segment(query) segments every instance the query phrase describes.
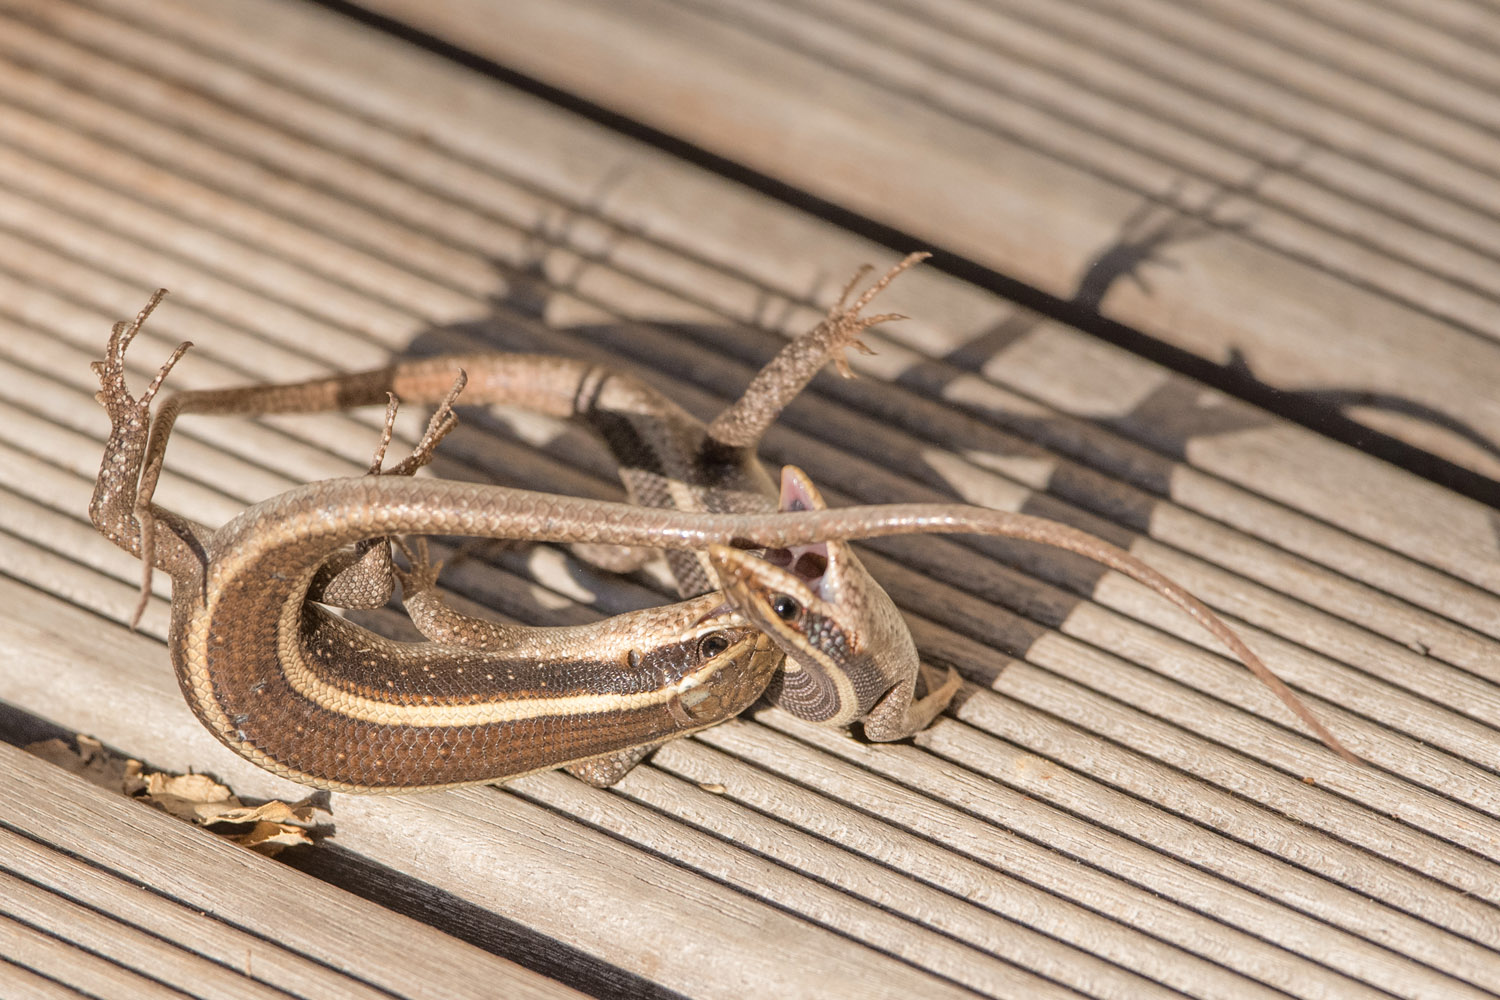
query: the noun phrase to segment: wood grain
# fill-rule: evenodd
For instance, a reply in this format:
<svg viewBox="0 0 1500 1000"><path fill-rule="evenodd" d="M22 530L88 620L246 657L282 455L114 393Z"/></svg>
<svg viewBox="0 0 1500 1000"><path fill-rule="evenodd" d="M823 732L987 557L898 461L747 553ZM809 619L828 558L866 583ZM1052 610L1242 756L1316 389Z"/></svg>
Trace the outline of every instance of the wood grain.
<svg viewBox="0 0 1500 1000"><path fill-rule="evenodd" d="M0 779L7 801L28 803L24 813L10 812L5 819L4 891L8 959L53 976L76 967L77 978L58 977L85 990L111 996L418 996L436 988L451 996L486 996L497 981L520 996L575 997L572 991L143 806L94 787L8 745L0 744ZM14 661L21 650L11 644L6 658Z"/></svg>
<svg viewBox="0 0 1500 1000"><path fill-rule="evenodd" d="M364 0L365 7L818 198L1024 283L1081 310L1128 326L1241 378L1288 393L1307 414L1334 414L1493 479L1500 470L1500 412L1489 389L1500 366L1496 269L1499 143L1493 134L1493 62L1479 37L1500 27L1492 9L1463 3L1464 30L1436 30L1423 15L1391 9L1357 17L1330 4L1126 2L831 0L795 4L746 0L648 0L510 4L503 14L477 0Z"/></svg>
<svg viewBox="0 0 1500 1000"><path fill-rule="evenodd" d="M400 799L338 797L320 871L388 908L252 859L183 827L161 839L89 790L55 828L0 822L0 875L41 926L76 926L77 938L15 925L1 960L58 964L118 923L182 977L204 961L231 984L248 937L257 983L295 995L406 989L382 940L429 942L432 976L479 968L466 989L492 985L494 956L391 913L399 909L598 994L725 996L1162 995L1478 996L1500 988L1500 835L1497 521L1492 510L941 273L918 270L892 287L880 306L916 317L871 331L856 381L821 378L767 439L767 461L802 464L836 502L953 498L1062 518L1127 546L1220 609L1375 765L1352 769L1330 758L1180 616L1134 585L1045 551L962 538L882 542L867 560L907 612L925 657L956 664L970 682L967 700L912 746L872 747L767 710L669 748L612 793L543 775L515 786ZM811 324L856 265L891 252L324 9L276 0L3 0L0 10L0 472L0 739L50 726L92 734L159 767L216 772L246 795L300 795L228 754L188 715L166 665L164 580L138 636L123 629L140 572L83 520L105 427L88 367L109 328L161 284L174 290L129 357L137 386L180 339L197 342L172 379L180 388L301 377L474 345L564 352L637 371L698 414L712 414L786 338ZM952 231L1025 282L1076 281L1139 201L1132 185L1170 191L1163 149L1221 187L1267 156L1280 164L1300 148L1281 111L1226 111L1206 81L1191 101L1142 68L1222 21L1224 8L1132 3L1143 24L1085 43L1114 13L1072 4L936 5L925 26L900 2L785 5L774 45L758 4L517 5L515 33L609 31L570 54L592 74L709 39L732 45L683 62L704 127L722 128L743 51L762 52L763 91L827 95L809 131L777 133L775 100L738 124L776 156L831 169L822 182L929 212L996 203ZM1334 174L1365 185L1361 206L1422 212L1427 235L1455 239L1450 171L1420 190L1410 169L1452 158L1452 146L1353 148L1382 115L1416 101L1433 130L1466 98L1419 89L1458 73L1480 87L1486 72L1450 28L1469 8L1453 0L1409 38L1399 73L1359 62L1410 18L1395 2L1354 21L1346 62L1325 31L1286 43L1288 8L1250 4L1244 31L1325 56L1326 74L1366 73L1368 89L1323 96L1330 147L1238 194L1257 222L1237 233L1238 201L1223 202L1214 235L1169 248L1185 270L1146 269L1156 298L1111 285L1104 311L1225 336L1334 308L1384 324L1411 319L1391 301L1479 279L1467 257L1392 229L1422 279L1380 296L1324 271L1312 282L1271 235L1314 229L1348 207L1324 202ZM378 413L247 422L192 418L173 440L161 501L212 523L297 482L358 471L378 438ZM575 621L664 599L659 575L615 581L557 551L450 549L449 585L516 621ZM505 412L466 414L434 471L594 496L619 496L609 458L578 430ZM1063 167L1032 138L941 123L927 100L868 106L870 81L808 53L856 35L848 57L900 50L946 100L1011 87L1023 127L1046 131L1041 94L1068 67L1048 113L1075 116L1060 146L1094 158L1122 152L1092 114L1133 132L1115 178ZM917 168L957 135L980 158L945 188ZM301 923L219 917L268 892ZM1135 96L1127 116L1107 94L1084 106L1078 81ZM1350 22L1341 0L1306 0L1323 24ZM354 951L349 928L366 923L389 935ZM1242 68L1246 103L1275 90ZM397 438L412 441L426 415L403 412ZM1195 205L1218 189L1198 179L1180 195ZM1494 238L1475 212L1473 254ZM1289 302L1250 301L1270 281ZM1375 212L1348 217L1366 242ZM1431 310L1401 330L1443 326Z"/></svg>

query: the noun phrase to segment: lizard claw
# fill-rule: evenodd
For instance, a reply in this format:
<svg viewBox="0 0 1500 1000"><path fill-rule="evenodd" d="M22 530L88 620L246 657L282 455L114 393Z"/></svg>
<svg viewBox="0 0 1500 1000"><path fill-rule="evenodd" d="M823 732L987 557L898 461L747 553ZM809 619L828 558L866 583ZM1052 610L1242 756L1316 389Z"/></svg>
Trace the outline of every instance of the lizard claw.
<svg viewBox="0 0 1500 1000"><path fill-rule="evenodd" d="M899 275L917 264L930 258L932 254L926 251L918 251L909 254L891 268L845 310L844 303L848 295L861 279L873 269L869 264L861 267L852 280L848 284L836 305L830 309L829 318L833 319L840 314L856 315L887 287Z"/></svg>
<svg viewBox="0 0 1500 1000"><path fill-rule="evenodd" d="M873 265L865 264L859 267L843 288L839 297L833 306L829 308L828 317L831 321L845 311L845 304L855 288L873 269ZM862 297L863 301L853 307L850 311L857 312L862 305L867 303L868 298Z"/></svg>
<svg viewBox="0 0 1500 1000"><path fill-rule="evenodd" d="M857 375L850 366L846 351L851 348L866 356L874 356L877 352L857 337L844 332L848 340L829 347L829 357L839 374L845 378L853 378ZM866 318L854 318L849 325L851 332L856 333L875 325L896 320L908 319L906 315L898 313L890 313Z"/></svg>
<svg viewBox="0 0 1500 1000"><path fill-rule="evenodd" d="M371 470L372 474L395 475L411 475L432 461L438 444L458 425L458 418L453 409L459 395L467 383L467 374L463 369L459 369L452 387L432 416L422 437L414 447L410 455L388 470L381 472L379 465L390 437L392 425L398 400L391 394L381 443Z"/></svg>
<svg viewBox="0 0 1500 1000"><path fill-rule="evenodd" d="M140 596L129 623L135 628L149 603L155 555L156 520L150 508L150 498L159 469L146 468L151 405L171 371L192 344L186 340L177 346L138 398L131 395L126 382L125 357L128 348L167 291L159 288L130 323L120 322L113 326L103 358L89 365L101 384L95 397L107 413L112 426L90 510L91 519L105 536L129 549L135 546L143 564Z"/></svg>
<svg viewBox="0 0 1500 1000"><path fill-rule="evenodd" d="M821 342L822 349L843 377L850 378L854 375L847 358L846 349L853 348L868 356L876 353L859 339L859 334L876 325L908 318L903 314L889 313L866 317L859 313L901 273L932 255L925 251L910 254L891 268L851 303L846 304L854 289L873 269L868 265L862 266L844 288L836 303L830 308L814 337Z"/></svg>
<svg viewBox="0 0 1500 1000"><path fill-rule="evenodd" d="M129 346L153 311L168 292L159 288L131 322L118 322L113 326L103 359L91 362L90 367L99 379L101 388L95 395L96 400L104 407L112 422L112 438L138 435L144 444L150 405L174 366L192 345L190 341L181 342L161 367L138 399L130 395L125 378L125 356Z"/></svg>
<svg viewBox="0 0 1500 1000"><path fill-rule="evenodd" d="M431 559L426 538L416 538L409 543L405 538L397 537L395 542L407 560L409 568L405 570L396 567L394 571L403 591L403 602L420 593L434 589L443 565L442 561Z"/></svg>

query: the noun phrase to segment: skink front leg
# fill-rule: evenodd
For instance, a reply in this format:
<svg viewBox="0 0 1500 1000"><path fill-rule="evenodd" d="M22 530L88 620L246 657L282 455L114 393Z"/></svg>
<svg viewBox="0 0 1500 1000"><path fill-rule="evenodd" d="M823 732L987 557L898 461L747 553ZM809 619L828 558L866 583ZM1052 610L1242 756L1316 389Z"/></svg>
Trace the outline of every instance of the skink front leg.
<svg viewBox="0 0 1500 1000"><path fill-rule="evenodd" d="M377 537L362 541L321 566L309 592L310 599L342 608L368 609L383 606L394 592L396 572L391 553L391 537ZM439 444L458 424L453 407L466 382L465 373L459 369L449 391L431 417L423 435L406 458L388 470L383 468L385 453L392 439L399 401L394 394L388 394L388 402L380 440L366 474L372 476L411 476L432 461Z"/></svg>
<svg viewBox="0 0 1500 1000"><path fill-rule="evenodd" d="M905 679L880 699L865 717L863 727L866 738L878 742L889 742L907 738L926 728L947 708L962 686L962 678L952 666L944 673L924 663L920 665L920 673L927 691L920 699L915 694L916 677Z"/></svg>

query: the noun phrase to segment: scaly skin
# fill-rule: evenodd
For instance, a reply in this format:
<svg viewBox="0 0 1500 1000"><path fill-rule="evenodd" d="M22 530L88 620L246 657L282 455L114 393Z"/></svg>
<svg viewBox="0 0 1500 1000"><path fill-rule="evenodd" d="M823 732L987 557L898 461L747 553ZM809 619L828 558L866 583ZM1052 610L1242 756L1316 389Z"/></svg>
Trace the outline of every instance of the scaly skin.
<svg viewBox="0 0 1500 1000"><path fill-rule="evenodd" d="M97 528L118 545L174 579L169 643L179 684L194 712L217 738L249 760L292 780L345 791L399 791L503 780L533 771L567 765L586 780L606 783L622 774L608 765L622 754L713 725L740 712L760 696L782 659L765 635L733 615L722 615L717 594L572 628L511 628L496 649L461 643L397 644L333 615L308 599L318 579L333 559L391 531L339 533L318 513L247 535L239 518L217 532L144 501L137 488L148 456L150 401L181 351L176 352L141 398L130 397L124 381L124 353L149 308L131 325L116 326L104 360L95 364L112 429L89 512ZM424 462L453 422L444 404L414 454L389 474L364 477L370 482L400 479Z"/></svg>
<svg viewBox="0 0 1500 1000"><path fill-rule="evenodd" d="M145 312L133 326L117 325L105 360L95 365L113 427L90 512L99 531L174 578L172 649L179 680L193 708L222 741L248 758L297 780L357 791L394 790L491 780L543 767L602 760L722 720L750 703L769 679L776 658L762 634L734 622L727 628L685 633L677 626L702 627L716 598L667 610L676 631L662 631L654 614L582 639L586 663L565 657L553 680L564 697L497 683L509 660L488 661L462 645L389 643L309 604L308 596L321 567L358 542L406 534L447 534L705 551L725 588L749 617L795 643L819 607L799 595L783 568L746 554L745 549L790 550L840 540L912 533L974 533L1025 539L1075 552L1134 578L1177 604L1223 641L1331 747L1349 760L1356 760L1213 612L1187 592L1122 550L1062 524L1014 513L953 505L913 504L764 514L687 512L608 503L483 485L380 475L307 484L256 505L213 532L143 500L136 484L150 474L149 405L181 347L139 400L124 391L123 355ZM429 456L448 424L445 406L404 471ZM640 670L638 633L663 648L663 666L654 672ZM603 663L591 655L619 637L624 629L625 662ZM495 764L492 754L519 740L536 752ZM910 703L911 691L897 684L895 696Z"/></svg>
<svg viewBox="0 0 1500 1000"><path fill-rule="evenodd" d="M851 302L849 298L869 267L855 274L820 324L787 345L756 375L741 397L707 426L641 379L581 361L542 355L474 353L399 362L383 369L298 383L179 393L167 399L157 414L148 445L140 494L150 498L174 421L183 413L246 414L312 412L383 403L392 395L416 403L453 402L455 374L465 373L464 403L517 405L554 416L576 418L596 431L611 449L632 502L642 506L706 512L768 512L777 509L777 491L755 455L760 441L782 410L830 360L848 376L845 350L869 350L857 338L868 327L902 317L861 313L896 277L928 255L909 254ZM930 723L962 686L958 672L924 670L903 617L848 544L835 539L812 547L818 570L801 581L816 593L843 642L820 642L820 636L782 628L770 633L788 660L767 694L774 702L801 718L839 727L862 719L867 738L884 741L906 738ZM367 539L358 553L341 553L314 585L317 598L343 607L376 607L390 596L394 574L384 539ZM404 587L406 606L421 633L437 642L452 641L455 629L482 636L483 622L448 611L429 581L419 591ZM703 552L669 551L666 558L684 598L709 593L718 586ZM584 557L608 569L623 570L650 558L655 550L574 543ZM802 489L782 503L822 504L804 475ZM928 693L916 698L917 677L927 680ZM408 460L406 471L430 458L430 452ZM621 758L614 765L622 775L630 763Z"/></svg>

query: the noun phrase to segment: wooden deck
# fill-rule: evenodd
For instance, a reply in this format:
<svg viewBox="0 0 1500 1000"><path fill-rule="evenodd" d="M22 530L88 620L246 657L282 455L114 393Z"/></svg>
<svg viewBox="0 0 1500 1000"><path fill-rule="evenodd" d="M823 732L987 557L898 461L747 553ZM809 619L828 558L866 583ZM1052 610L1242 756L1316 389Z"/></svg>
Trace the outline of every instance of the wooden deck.
<svg viewBox="0 0 1500 1000"><path fill-rule="evenodd" d="M0 0L0 672L0 997L965 997L1485 997L1500 993L1500 317L1500 13L1471 0L998 0L363 1ZM808 327L853 270L926 246L939 254L880 300L914 318L873 331L854 382L823 376L766 442L766 461L804 466L837 503L950 498L1066 519L1127 547L1221 610L1370 765L1343 764L1183 617L1130 582L1035 548L963 538L886 541L864 549L930 658L960 667L969 697L912 745L871 746L767 708L664 749L610 792L552 773L507 785L409 797L331 797L333 835L270 861L89 785L14 748L41 737L86 733L157 768L214 773L243 796L302 796L219 746L186 710L166 660L164 580L139 634L126 630L139 567L92 531L84 512L106 429L87 362L158 285L173 291L131 354L140 385L179 339L197 343L172 379L179 388L296 378L474 345L583 355L639 371L699 413L713 413L787 337ZM183 423L158 498L209 523L296 483L364 468L380 415ZM572 621L663 600L652 578L610 579L551 549L483 550L444 576L461 597L535 624ZM618 496L609 461L582 432L517 413L475 414L444 444L436 472L585 495ZM403 414L407 441L426 416Z"/></svg>

